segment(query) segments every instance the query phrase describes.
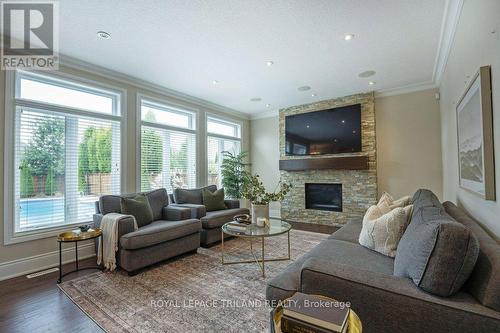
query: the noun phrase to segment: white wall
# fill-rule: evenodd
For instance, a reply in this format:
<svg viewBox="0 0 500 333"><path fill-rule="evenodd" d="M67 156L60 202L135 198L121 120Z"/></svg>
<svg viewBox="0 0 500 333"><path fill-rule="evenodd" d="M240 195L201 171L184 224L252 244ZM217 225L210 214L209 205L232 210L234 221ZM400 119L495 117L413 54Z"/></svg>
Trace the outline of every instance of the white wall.
<svg viewBox="0 0 500 333"><path fill-rule="evenodd" d="M442 199L442 183L441 136L439 103L435 97L436 90L432 89L393 96L375 98L377 151L378 189L379 195L385 191L396 197L411 195L419 188L426 188L432 190L438 197Z"/></svg>
<svg viewBox="0 0 500 333"><path fill-rule="evenodd" d="M261 178L268 191L275 191L280 179L279 164L279 159L280 155L279 148L279 124L278 115L268 118L252 120L250 126L251 153L252 173L258 174ZM276 217L280 217L280 207L279 203L271 203L270 208L270 215Z"/></svg>
<svg viewBox="0 0 500 333"><path fill-rule="evenodd" d="M127 159L125 167L125 182L122 187L122 192L133 192L137 190L136 171L137 166L136 145L136 94L144 94L162 100L182 105L199 110L200 119L204 119L206 113L217 114L223 117L237 120L242 123L242 150L249 150L249 122L244 114L229 114L184 100L177 99L152 89L124 82L107 74L90 73L86 71L65 66L61 66L61 71L79 77L117 87L126 90L127 98L125 107L127 112L127 148ZM4 165L3 160L4 154L5 88L5 71L0 71L0 162L0 210L0 234L2 241L0 248L0 279L53 266L58 262L58 250L56 238L52 237L26 242L9 245L3 244L4 214ZM207 174L202 172L206 167L205 140L201 138L197 153L199 167L198 173L205 176L198 177L198 185L205 185ZM85 247L78 253L81 257L94 255L93 245ZM74 257L74 252L70 247L63 257L64 261L71 261ZM199 133L200 137L204 131Z"/></svg>
<svg viewBox="0 0 500 333"><path fill-rule="evenodd" d="M496 238L500 238L500 109L500 0L465 0L446 68L440 85L441 103L443 166L443 180L444 198L457 203L464 208L484 225ZM466 88L467 84L482 65L491 65L492 73L492 79L494 119L494 131L496 166L496 184L497 202L486 201L460 188L458 184L458 164L456 118L456 104Z"/></svg>

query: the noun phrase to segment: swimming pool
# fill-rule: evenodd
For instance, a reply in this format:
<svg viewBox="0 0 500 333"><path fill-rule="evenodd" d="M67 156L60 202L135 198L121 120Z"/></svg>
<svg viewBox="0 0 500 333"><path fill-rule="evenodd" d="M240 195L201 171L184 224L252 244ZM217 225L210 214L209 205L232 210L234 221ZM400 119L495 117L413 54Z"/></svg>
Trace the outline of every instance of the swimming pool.
<svg viewBox="0 0 500 333"><path fill-rule="evenodd" d="M65 199L61 197L62 198L26 199L21 199L20 204L19 219L21 227L26 226L30 226L44 224L60 224L64 222L65 218ZM94 203L97 198L92 196L92 197L80 197L74 209L78 211L73 213L78 216L78 221L91 221L93 213L95 212Z"/></svg>

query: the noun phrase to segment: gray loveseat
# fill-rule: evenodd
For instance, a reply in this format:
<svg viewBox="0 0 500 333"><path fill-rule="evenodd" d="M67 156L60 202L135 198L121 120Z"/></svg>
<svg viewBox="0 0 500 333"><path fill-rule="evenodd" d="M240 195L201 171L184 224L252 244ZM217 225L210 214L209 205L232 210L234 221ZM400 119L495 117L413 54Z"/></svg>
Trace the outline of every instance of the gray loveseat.
<svg viewBox="0 0 500 333"><path fill-rule="evenodd" d="M168 206L168 196L165 189L160 189L145 193L153 211L154 222L143 226L139 226L138 230L134 231L133 219L129 218L120 221L118 226L119 242L117 257L117 264L130 275L134 275L140 269L184 253L195 252L200 244L200 238L201 222L197 219L192 219L190 210L185 208ZM103 195L96 204L96 214L94 214L94 222L96 226L100 226L103 215L110 213L121 213L120 200L122 196L112 195ZM134 197L138 194L125 194L123 197Z"/></svg>
<svg viewBox="0 0 500 333"><path fill-rule="evenodd" d="M224 202L227 209L207 212L206 208L203 204L202 191L206 189L212 192L217 190L217 185L211 185L203 188L193 189L175 189L173 195L170 196L171 203L171 207L189 208L191 212L191 218L201 219L202 230L200 236L201 246L208 246L221 240L221 226L224 224L233 220L234 216L242 214L249 214L249 210L245 208L240 208L239 200L225 200Z"/></svg>
<svg viewBox="0 0 500 333"><path fill-rule="evenodd" d="M451 202L446 202L441 206L446 214L472 231L479 243L479 254L471 275L461 289L450 297L439 297L424 291L408 278L394 276L394 259L370 250L359 245L358 239L362 226L361 219L351 221L302 257L298 259L268 283L266 294L268 300L275 302L289 297L298 290L305 293L326 295L341 301L349 301L363 323L363 332L450 332L500 332L500 245L483 230L478 223Z"/></svg>

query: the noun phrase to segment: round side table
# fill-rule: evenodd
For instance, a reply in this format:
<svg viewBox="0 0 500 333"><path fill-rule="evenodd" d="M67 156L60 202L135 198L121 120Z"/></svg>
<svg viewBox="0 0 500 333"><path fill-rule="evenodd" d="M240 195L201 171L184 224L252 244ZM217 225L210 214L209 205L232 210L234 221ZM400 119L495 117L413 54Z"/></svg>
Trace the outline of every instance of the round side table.
<svg viewBox="0 0 500 333"><path fill-rule="evenodd" d="M97 228L90 231L78 233L75 233L71 231L62 233L58 235L57 241L59 244L59 277L57 281L58 284L62 282L62 278L67 275L81 270L92 269L102 269L102 266L92 266L81 268L79 268L78 247L78 242L93 239L100 238L101 246L101 259L103 256L103 248L102 229ZM62 243L75 243L75 259L76 269L63 274L62 269Z"/></svg>
<svg viewBox="0 0 500 333"><path fill-rule="evenodd" d="M362 333L362 325L361 321L358 316L351 308L349 312L347 333ZM274 333L281 333L281 319L283 315L283 308L280 304L273 312L273 319L272 325L274 330L271 331ZM319 295L314 295L314 296L322 298L326 300L326 301L330 301L335 302L335 300L331 298L325 296Z"/></svg>

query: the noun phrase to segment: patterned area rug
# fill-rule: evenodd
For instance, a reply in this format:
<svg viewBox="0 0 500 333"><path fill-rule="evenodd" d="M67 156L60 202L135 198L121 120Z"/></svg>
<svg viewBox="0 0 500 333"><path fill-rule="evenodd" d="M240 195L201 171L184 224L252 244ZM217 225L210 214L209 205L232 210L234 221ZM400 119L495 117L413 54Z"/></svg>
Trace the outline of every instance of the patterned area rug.
<svg viewBox="0 0 500 333"><path fill-rule="evenodd" d="M256 263L232 265L222 265L220 255L221 245L219 244L208 249L199 248L197 254L183 256L145 270L134 277L129 277L124 271L106 272L99 272L62 283L60 287L82 310L107 332L269 332L269 307L265 302L265 291L266 283L284 269L291 261L266 262L266 278L262 277L261 272ZM302 255L329 235L292 230L291 237L292 261ZM226 260L250 259L249 242L243 239L232 239L224 242ZM287 255L287 235L282 235L265 239L266 257L280 257ZM254 244L254 249L260 250L260 241Z"/></svg>

